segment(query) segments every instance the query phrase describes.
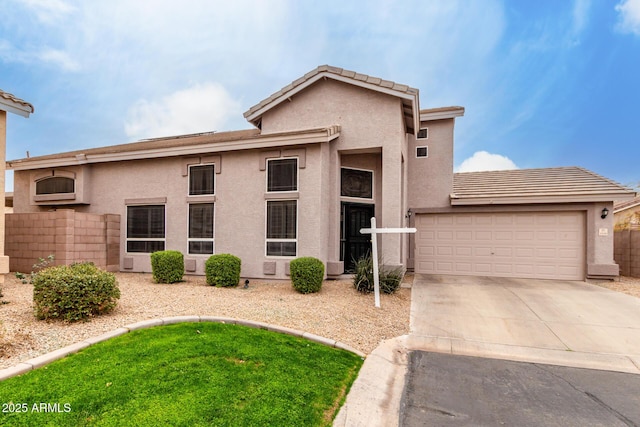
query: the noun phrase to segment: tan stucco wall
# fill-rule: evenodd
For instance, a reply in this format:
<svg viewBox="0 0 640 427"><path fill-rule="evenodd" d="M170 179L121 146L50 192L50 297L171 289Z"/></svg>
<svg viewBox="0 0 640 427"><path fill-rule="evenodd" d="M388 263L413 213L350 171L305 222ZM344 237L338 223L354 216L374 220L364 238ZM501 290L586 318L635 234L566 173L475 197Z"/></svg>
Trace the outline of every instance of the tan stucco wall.
<svg viewBox="0 0 640 427"><path fill-rule="evenodd" d="M5 161L6 157L6 128L7 112L3 110L0 110L0 200L5 200L5 169L6 165ZM0 284L4 283L4 274L9 273L9 258L5 254L4 248L5 246L5 220L4 215L0 215Z"/></svg>
<svg viewBox="0 0 640 427"><path fill-rule="evenodd" d="M406 205L403 199L402 166L402 155L406 143L401 101L397 98L329 79L320 81L264 114L262 121L262 133L271 133L289 130L318 127L339 124L341 128L341 137L332 144L332 166L340 164L338 159L339 155L366 155L373 151L382 153L382 167L376 189L380 195L376 200L376 214L379 227L400 227L404 225L404 216ZM331 173L338 179L332 186L330 227L332 254L335 258L339 245L339 169ZM399 235L388 234L381 237L381 246L388 264L402 264L403 241L407 239Z"/></svg>
<svg viewBox="0 0 640 427"><path fill-rule="evenodd" d="M408 171L408 204L410 208L437 208L450 206L450 195L453 191L453 147L454 119L424 122L421 125L428 128L428 139L417 139L413 136L409 136L409 147L407 155ZM428 158L416 158L416 150L417 146L428 146Z"/></svg>

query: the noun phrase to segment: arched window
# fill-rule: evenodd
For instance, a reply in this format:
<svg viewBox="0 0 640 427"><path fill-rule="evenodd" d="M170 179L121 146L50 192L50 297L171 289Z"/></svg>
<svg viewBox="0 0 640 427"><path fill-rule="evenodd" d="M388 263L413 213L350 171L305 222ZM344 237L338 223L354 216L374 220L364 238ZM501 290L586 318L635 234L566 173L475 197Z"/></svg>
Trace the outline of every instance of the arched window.
<svg viewBox="0 0 640 427"><path fill-rule="evenodd" d="M75 180L71 178L55 176L49 177L36 181L36 195L58 194L69 193L75 193Z"/></svg>

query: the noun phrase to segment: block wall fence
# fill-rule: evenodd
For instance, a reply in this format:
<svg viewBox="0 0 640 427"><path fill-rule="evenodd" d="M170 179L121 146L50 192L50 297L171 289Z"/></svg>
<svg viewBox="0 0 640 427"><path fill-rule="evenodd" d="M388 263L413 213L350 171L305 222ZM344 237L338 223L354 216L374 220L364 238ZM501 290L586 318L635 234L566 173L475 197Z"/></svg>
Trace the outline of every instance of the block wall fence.
<svg viewBox="0 0 640 427"><path fill-rule="evenodd" d="M614 260L620 267L620 275L632 277L640 277L640 230L622 230L614 232Z"/></svg>
<svg viewBox="0 0 640 427"><path fill-rule="evenodd" d="M119 270L120 232L120 215L110 214L101 215L77 212L65 209L50 212L32 213L13 213L5 215L5 253L9 258L11 272L30 273L38 259L54 255L56 265L69 264L82 261L90 261L100 268L115 272Z"/></svg>

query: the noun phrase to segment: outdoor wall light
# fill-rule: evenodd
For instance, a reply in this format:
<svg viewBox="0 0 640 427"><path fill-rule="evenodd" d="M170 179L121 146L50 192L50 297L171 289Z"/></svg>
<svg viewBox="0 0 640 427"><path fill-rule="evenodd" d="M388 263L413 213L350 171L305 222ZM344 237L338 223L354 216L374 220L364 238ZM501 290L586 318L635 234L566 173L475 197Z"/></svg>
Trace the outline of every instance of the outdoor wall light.
<svg viewBox="0 0 640 427"><path fill-rule="evenodd" d="M408 209L407 214L406 212L405 218L406 218L410 219L413 213L412 213L411 209Z"/></svg>
<svg viewBox="0 0 640 427"><path fill-rule="evenodd" d="M601 214L601 218L604 219L608 216L609 210L605 207L604 209L603 207Z"/></svg>

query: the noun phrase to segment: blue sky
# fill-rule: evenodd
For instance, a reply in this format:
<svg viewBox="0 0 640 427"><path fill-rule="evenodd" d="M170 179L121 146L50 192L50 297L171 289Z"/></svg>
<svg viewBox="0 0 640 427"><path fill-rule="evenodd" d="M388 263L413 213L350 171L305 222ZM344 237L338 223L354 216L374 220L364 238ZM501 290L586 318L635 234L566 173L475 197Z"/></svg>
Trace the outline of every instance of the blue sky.
<svg viewBox="0 0 640 427"><path fill-rule="evenodd" d="M188 133L244 129L250 127L241 114L251 106L321 64L330 64L419 88L422 108L458 105L466 107L466 115L456 120L455 163L458 170L582 166L626 185L640 182L640 0L548 0L336 1L268 0L256 1L168 0L4 0L0 6L0 88L34 104L36 112L27 119L9 114L7 136L7 160L22 158L85 148L132 142L145 138ZM7 189L11 191L13 178L8 174Z"/></svg>

